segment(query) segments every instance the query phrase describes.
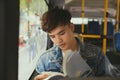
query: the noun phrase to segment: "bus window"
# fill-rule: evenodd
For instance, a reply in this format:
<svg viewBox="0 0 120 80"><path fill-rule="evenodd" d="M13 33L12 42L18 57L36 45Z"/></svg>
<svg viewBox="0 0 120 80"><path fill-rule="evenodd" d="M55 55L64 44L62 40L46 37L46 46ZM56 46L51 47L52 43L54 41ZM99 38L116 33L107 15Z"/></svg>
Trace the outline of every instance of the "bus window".
<svg viewBox="0 0 120 80"><path fill-rule="evenodd" d="M33 72L35 68L36 64L37 61L42 52L46 50L47 40L47 34L41 30L40 19L40 18L44 12L46 12L48 9L47 5L44 0L20 0L20 15L19 32L19 60L18 67L19 65L18 75L18 79L21 80L28 80Z"/></svg>

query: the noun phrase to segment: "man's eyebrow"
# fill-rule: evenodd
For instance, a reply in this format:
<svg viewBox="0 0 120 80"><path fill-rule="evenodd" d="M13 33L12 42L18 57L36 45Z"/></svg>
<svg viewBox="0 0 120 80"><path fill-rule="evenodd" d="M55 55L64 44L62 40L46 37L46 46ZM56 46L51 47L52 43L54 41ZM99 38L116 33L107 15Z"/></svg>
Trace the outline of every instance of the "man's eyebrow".
<svg viewBox="0 0 120 80"><path fill-rule="evenodd" d="M62 30L56 34L59 34L65 31L65 29Z"/></svg>
<svg viewBox="0 0 120 80"><path fill-rule="evenodd" d="M55 35L57 35L65 31L65 29L62 30L56 34ZM51 36L55 36L51 34L50 34L48 35Z"/></svg>

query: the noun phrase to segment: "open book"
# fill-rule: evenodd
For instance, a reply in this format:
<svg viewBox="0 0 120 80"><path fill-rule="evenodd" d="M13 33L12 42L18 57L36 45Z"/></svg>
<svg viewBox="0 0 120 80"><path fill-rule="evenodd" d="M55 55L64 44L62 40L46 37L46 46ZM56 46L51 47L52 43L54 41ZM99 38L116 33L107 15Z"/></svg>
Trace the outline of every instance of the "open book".
<svg viewBox="0 0 120 80"><path fill-rule="evenodd" d="M66 76L62 73L56 72L43 72L43 74L47 74L49 76L43 80L58 80L65 77Z"/></svg>
<svg viewBox="0 0 120 80"><path fill-rule="evenodd" d="M89 76L92 72L92 70L86 62L81 56L79 51L74 51L68 50L65 54L63 61L63 70L64 74L68 76L69 77L73 78L74 77L85 77Z"/></svg>
<svg viewBox="0 0 120 80"><path fill-rule="evenodd" d="M68 50L65 54L64 58L63 59L63 72L64 74L57 72L48 72L48 73L50 76L44 80L57 80L61 78L65 78L63 77L67 76L71 78L80 77L85 77L89 76L92 72L92 70L81 56L79 52L75 51L74 52L70 50Z"/></svg>

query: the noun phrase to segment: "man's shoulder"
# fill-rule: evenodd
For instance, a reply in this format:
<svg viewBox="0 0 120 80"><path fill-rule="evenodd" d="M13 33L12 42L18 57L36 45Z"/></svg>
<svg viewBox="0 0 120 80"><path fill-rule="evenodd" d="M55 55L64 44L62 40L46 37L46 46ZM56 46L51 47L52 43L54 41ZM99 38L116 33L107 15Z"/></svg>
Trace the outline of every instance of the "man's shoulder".
<svg viewBox="0 0 120 80"><path fill-rule="evenodd" d="M100 54L103 54L102 49L99 47L93 44L88 43L84 43L84 47L86 54L86 55L91 56L96 56Z"/></svg>
<svg viewBox="0 0 120 80"><path fill-rule="evenodd" d="M101 48L96 45L89 43L84 43L85 48L95 50L100 50Z"/></svg>
<svg viewBox="0 0 120 80"><path fill-rule="evenodd" d="M59 47L55 46L47 50L43 53L42 52L41 57L45 56L49 56L53 54L53 55L57 52L58 48Z"/></svg>

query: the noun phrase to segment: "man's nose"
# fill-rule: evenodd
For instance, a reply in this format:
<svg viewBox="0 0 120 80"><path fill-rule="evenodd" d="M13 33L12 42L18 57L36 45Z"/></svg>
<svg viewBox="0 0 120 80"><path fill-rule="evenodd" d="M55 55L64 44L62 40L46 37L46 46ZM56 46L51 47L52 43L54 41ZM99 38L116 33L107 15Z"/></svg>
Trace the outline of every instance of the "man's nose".
<svg viewBox="0 0 120 80"><path fill-rule="evenodd" d="M62 40L61 36L56 36L56 39L57 43L60 43Z"/></svg>

